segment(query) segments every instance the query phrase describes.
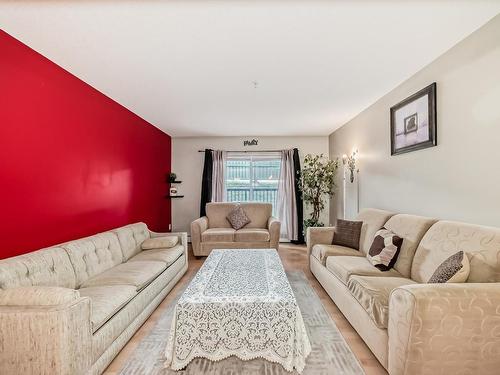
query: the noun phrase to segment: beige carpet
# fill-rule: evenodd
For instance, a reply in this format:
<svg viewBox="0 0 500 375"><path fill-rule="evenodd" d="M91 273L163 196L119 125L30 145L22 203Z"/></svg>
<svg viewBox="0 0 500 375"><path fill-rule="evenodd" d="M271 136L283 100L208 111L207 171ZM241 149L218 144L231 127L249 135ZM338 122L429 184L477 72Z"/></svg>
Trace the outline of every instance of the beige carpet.
<svg viewBox="0 0 500 375"><path fill-rule="evenodd" d="M313 350L307 359L303 375L347 375L364 373L359 363L341 335L335 324L326 311L317 295L309 284L303 272L288 272L287 275L301 310ZM163 368L165 351L175 300L163 314L148 336L141 341L120 373L122 375L197 375L201 374L214 375L280 375L290 374L279 365L260 359L245 361L232 357L219 362L214 362L204 359L195 359L183 371L174 371Z"/></svg>

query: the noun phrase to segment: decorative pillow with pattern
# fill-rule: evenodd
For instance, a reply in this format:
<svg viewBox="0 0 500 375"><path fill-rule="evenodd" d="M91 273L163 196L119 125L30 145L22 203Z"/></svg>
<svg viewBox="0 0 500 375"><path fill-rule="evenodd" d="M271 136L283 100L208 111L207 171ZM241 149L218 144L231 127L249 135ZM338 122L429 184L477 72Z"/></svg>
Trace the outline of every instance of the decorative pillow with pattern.
<svg viewBox="0 0 500 375"><path fill-rule="evenodd" d="M332 244L342 246L348 247L354 249L359 250L359 244L360 240L361 230L363 223L362 221L354 221L344 220L338 219L335 229L335 232Z"/></svg>
<svg viewBox="0 0 500 375"><path fill-rule="evenodd" d="M367 255L367 258L371 264L382 271L387 271L391 269L396 262L404 239L400 237L385 228L383 228L376 232L373 242Z"/></svg>
<svg viewBox="0 0 500 375"><path fill-rule="evenodd" d="M238 230L242 228L246 225L251 222L250 220L241 206L237 206L235 209L228 214L227 219L233 228L233 229Z"/></svg>
<svg viewBox="0 0 500 375"><path fill-rule="evenodd" d="M470 271L470 266L468 258L463 251L459 251L446 259L440 264L427 283L462 283L466 281L469 275Z"/></svg>

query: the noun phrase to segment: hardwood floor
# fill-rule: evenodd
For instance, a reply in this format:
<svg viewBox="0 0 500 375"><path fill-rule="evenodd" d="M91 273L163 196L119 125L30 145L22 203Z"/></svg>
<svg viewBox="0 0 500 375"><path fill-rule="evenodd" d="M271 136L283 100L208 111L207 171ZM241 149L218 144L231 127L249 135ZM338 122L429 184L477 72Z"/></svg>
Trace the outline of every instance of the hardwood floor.
<svg viewBox="0 0 500 375"><path fill-rule="evenodd" d="M300 246L285 244L280 244L280 248L279 253L286 271L300 270L304 272L312 286L320 298L326 309L334 321L353 352L361 363L366 375L371 375L388 374L380 364L362 340L330 298L309 270L305 246ZM131 354L139 343L150 331L155 325L160 316L183 287L199 269L206 258L196 259L190 252L189 265L188 270L184 276L150 317L136 333L105 371L104 374L109 375L117 375Z"/></svg>

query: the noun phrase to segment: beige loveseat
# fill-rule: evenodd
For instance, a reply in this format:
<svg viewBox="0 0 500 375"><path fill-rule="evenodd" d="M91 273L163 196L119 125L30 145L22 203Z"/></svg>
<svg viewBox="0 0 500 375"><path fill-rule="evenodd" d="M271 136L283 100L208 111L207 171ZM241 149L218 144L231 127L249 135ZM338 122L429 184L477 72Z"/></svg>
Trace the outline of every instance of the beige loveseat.
<svg viewBox="0 0 500 375"><path fill-rule="evenodd" d="M335 233L335 228L308 228L307 242L311 271L381 363L391 375L500 374L500 229L434 219L373 209L361 211L358 218L363 224L359 251L331 244ZM404 239L398 259L393 269L383 272L372 266L365 257L376 231L384 226ZM446 258L461 250L466 254L470 262L470 273L466 283L426 284L437 268Z"/></svg>
<svg viewBox="0 0 500 375"><path fill-rule="evenodd" d="M280 234L280 223L276 218L272 217L272 205L268 203L208 203L206 206L206 216L200 218L191 223L191 237L194 256L208 256L213 249L238 248L271 248L278 249ZM227 219L228 214L240 204L248 217L251 221L243 228L235 231Z"/></svg>
<svg viewBox="0 0 500 375"><path fill-rule="evenodd" d="M30 374L65 375L100 374L169 292L187 270L187 233L156 233L149 231L145 224L137 223L85 238L0 261L0 374ZM171 248L148 250L141 250L141 243L148 238L174 234L178 239L178 245Z"/></svg>

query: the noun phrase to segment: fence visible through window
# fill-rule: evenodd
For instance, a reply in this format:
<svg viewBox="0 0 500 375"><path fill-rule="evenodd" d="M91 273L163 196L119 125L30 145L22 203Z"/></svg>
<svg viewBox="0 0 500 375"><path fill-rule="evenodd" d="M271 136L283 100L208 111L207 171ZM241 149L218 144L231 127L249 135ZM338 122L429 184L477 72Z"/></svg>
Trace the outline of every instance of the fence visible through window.
<svg viewBox="0 0 500 375"><path fill-rule="evenodd" d="M260 202L271 203L273 207L273 215L276 215L276 204L278 187L280 170L280 159L279 154L262 156L257 154L247 154L235 157L228 156L226 164L226 200L230 202Z"/></svg>

